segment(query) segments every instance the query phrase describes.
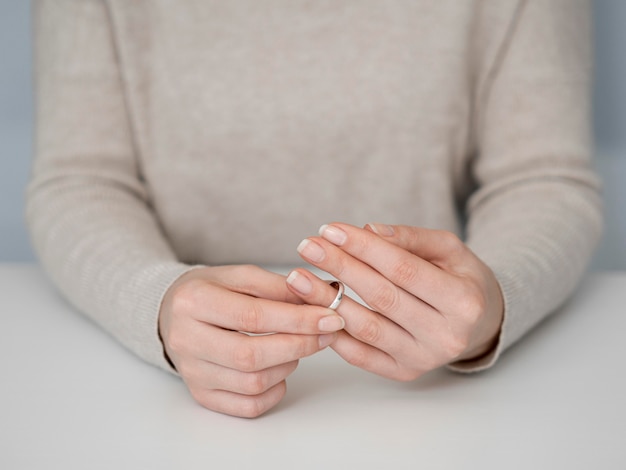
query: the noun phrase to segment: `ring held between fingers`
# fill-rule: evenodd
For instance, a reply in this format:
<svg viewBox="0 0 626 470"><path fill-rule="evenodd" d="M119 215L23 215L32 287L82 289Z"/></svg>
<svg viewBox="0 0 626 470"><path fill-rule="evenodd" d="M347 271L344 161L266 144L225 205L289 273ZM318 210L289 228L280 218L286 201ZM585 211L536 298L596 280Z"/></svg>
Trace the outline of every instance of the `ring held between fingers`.
<svg viewBox="0 0 626 470"><path fill-rule="evenodd" d="M341 282L341 287L328 308L328 315L320 319L318 323L318 327L321 332L333 332L341 330L345 327L345 321L341 316L337 315L335 311L339 306L343 298L345 288ZM294 291L300 295L305 297L313 292L313 285L309 279L294 269L288 276L286 282ZM320 339L320 345L322 344Z"/></svg>
<svg viewBox="0 0 626 470"><path fill-rule="evenodd" d="M328 284L332 287L336 288L338 292L336 296L328 307L329 309L333 310L337 310L343 299L345 289L345 285L339 281L333 281Z"/></svg>

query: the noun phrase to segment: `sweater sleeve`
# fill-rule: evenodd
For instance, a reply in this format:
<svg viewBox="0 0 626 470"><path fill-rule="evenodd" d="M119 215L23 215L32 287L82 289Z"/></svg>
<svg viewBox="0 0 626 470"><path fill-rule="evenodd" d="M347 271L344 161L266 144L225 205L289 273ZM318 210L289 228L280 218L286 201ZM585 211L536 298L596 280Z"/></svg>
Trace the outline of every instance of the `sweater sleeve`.
<svg viewBox="0 0 626 470"><path fill-rule="evenodd" d="M467 244L494 272L500 284L505 303L505 315L498 346L492 353L477 360L454 364L451 368L460 371L477 371L491 366L500 354L545 317L559 307L572 292L583 275L602 230L601 187L591 167L590 110L590 83L591 77L589 4L585 1L557 0L530 0L519 2L508 32L479 91L476 109L476 158L470 167L478 187L468 202Z"/></svg>
<svg viewBox="0 0 626 470"><path fill-rule="evenodd" d="M73 304L103 327L123 344L145 360L169 370L158 334L158 314L162 297L172 282L190 267L178 262L164 237L150 204L149 193L142 180L140 165L132 135L121 77L105 3L98 0L39 0L34 4L37 108L36 139L36 155L30 184L27 191L27 218L33 242L41 262L57 286Z"/></svg>

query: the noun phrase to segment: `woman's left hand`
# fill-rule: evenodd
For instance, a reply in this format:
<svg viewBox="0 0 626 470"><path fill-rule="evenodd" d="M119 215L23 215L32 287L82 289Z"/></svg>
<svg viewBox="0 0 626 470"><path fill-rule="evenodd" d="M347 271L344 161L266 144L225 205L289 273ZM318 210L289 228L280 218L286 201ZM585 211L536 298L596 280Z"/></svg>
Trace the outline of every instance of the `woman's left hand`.
<svg viewBox="0 0 626 470"><path fill-rule="evenodd" d="M349 286L370 308L345 297L336 311L345 319L346 327L331 346L349 363L382 376L398 380L413 380L428 371L452 362L480 357L495 348L503 317L503 300L499 285L492 271L457 237L449 232L407 226L367 225L364 229L346 224L334 223L320 228L320 237L306 238L298 247L299 253L307 262L329 273ZM305 269L295 269L288 278L289 288L309 304L329 305L337 293L335 289Z"/></svg>

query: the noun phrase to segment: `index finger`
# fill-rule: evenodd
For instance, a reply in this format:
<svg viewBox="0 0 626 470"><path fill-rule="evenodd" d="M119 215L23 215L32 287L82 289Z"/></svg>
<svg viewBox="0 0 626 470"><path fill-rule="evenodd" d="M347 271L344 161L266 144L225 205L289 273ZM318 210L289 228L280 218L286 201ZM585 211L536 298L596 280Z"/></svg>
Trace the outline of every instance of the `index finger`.
<svg viewBox="0 0 626 470"><path fill-rule="evenodd" d="M391 225L370 223L365 225L364 229L375 233L385 240L410 252L442 268L451 267L464 252L465 245L462 242L456 235L448 231L402 225Z"/></svg>
<svg viewBox="0 0 626 470"><path fill-rule="evenodd" d="M461 287L457 278L444 271L429 261L411 252L384 239L371 231L346 224L334 223L320 227L320 234L324 239L337 246L350 255L371 267L394 284L440 311L446 309L450 295L441 295L445 293L453 293Z"/></svg>
<svg viewBox="0 0 626 470"><path fill-rule="evenodd" d="M207 328L204 333L206 339L205 344L210 346L200 349L199 356L202 360L216 364L239 371L246 372L260 371L277 365L289 363L311 355L323 349L336 339L336 333L321 336L313 335L293 335L280 333L261 336L247 336L242 333L221 330L214 328Z"/></svg>
<svg viewBox="0 0 626 470"><path fill-rule="evenodd" d="M230 330L254 333L285 333L315 335L338 331L343 327L343 321L334 311L324 307L302 304L295 304L273 300L257 298L231 291L210 283L202 283L202 285L194 285L193 300L195 307L194 316L197 320ZM329 318L320 324L320 319ZM328 321L332 317L335 321Z"/></svg>

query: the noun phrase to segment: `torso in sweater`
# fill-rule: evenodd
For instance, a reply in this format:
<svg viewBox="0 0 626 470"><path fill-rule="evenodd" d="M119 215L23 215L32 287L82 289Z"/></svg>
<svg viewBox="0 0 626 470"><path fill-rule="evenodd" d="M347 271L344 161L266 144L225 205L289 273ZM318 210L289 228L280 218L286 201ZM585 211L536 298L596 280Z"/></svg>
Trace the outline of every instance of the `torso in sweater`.
<svg viewBox="0 0 626 470"><path fill-rule="evenodd" d="M240 262L296 262L295 245L322 224L335 220L358 224L375 221L437 227L458 232L457 209L471 183L469 176L470 137L477 61L473 60L475 9L470 2L386 2L358 0L340 3L297 1L242 2L192 1L171 3L166 1L111 2L112 23L136 142L140 168L161 224L179 257L184 261L209 263Z"/></svg>

